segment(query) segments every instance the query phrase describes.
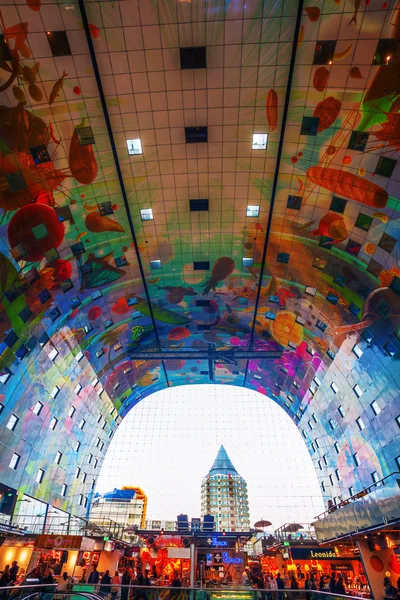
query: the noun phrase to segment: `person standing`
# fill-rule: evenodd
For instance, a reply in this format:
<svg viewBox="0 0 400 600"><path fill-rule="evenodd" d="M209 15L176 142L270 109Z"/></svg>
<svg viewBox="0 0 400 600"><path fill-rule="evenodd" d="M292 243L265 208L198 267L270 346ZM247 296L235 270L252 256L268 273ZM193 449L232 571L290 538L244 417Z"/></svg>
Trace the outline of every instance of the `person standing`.
<svg viewBox="0 0 400 600"><path fill-rule="evenodd" d="M335 586L335 593L338 594L342 595L346 595L346 592L343 581L343 577L341 576L339 576Z"/></svg>
<svg viewBox="0 0 400 600"><path fill-rule="evenodd" d="M182 583L179 577L179 574L177 570L174 570L173 574L173 578L170 584L171 588L180 588L182 587ZM172 589L170 591L170 599L176 598L179 594L178 590Z"/></svg>
<svg viewBox="0 0 400 600"><path fill-rule="evenodd" d="M97 571L97 567L98 566L94 565L92 571L89 576L88 580L88 584L97 584L99 581L99 572Z"/></svg>
<svg viewBox="0 0 400 600"><path fill-rule="evenodd" d="M109 570L106 570L103 576L100 581L100 586L99 591L100 595L104 596L105 598L110 592L111 578L109 572Z"/></svg>
<svg viewBox="0 0 400 600"><path fill-rule="evenodd" d="M307 572L304 585L305 593L306 600L311 600L311 580L309 575Z"/></svg>
<svg viewBox="0 0 400 600"><path fill-rule="evenodd" d="M117 570L111 580L112 587L111 588L111 596L112 600L116 600L118 593L120 582L120 578L119 573Z"/></svg>
<svg viewBox="0 0 400 600"><path fill-rule="evenodd" d="M283 600L284 595L282 591L280 591L285 589L285 586L284 581L282 578L280 573L278 573L276 579L277 588L278 592L278 600Z"/></svg>
<svg viewBox="0 0 400 600"><path fill-rule="evenodd" d="M329 584L329 590L331 593L335 593L336 589L336 581L335 572L333 571L331 575L330 581Z"/></svg>
<svg viewBox="0 0 400 600"><path fill-rule="evenodd" d="M298 596L298 593L294 590L298 590L299 589L299 585L294 575L293 576L292 574L291 579L290 589L293 590L292 595L292 596L295 600Z"/></svg>
<svg viewBox="0 0 400 600"><path fill-rule="evenodd" d="M129 586L131 585L132 577L132 569L130 568L126 568L122 576L121 583L121 600L128 600L129 594Z"/></svg>
<svg viewBox="0 0 400 600"><path fill-rule="evenodd" d="M12 565L9 571L10 581L12 585L14 585L17 579L19 568L17 561L13 561L12 564Z"/></svg>
<svg viewBox="0 0 400 600"><path fill-rule="evenodd" d="M11 580L10 577L10 566L8 565L6 565L2 574L0 578L0 587L5 587L9 586Z"/></svg>

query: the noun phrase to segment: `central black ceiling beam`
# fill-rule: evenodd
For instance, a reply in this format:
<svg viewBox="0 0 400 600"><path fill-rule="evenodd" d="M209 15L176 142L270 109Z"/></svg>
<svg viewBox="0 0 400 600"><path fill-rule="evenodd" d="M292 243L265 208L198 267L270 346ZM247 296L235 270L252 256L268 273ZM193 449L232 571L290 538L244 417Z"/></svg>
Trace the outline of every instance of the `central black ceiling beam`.
<svg viewBox="0 0 400 600"><path fill-rule="evenodd" d="M286 126L294 71L297 49L299 41L299 36L304 0L298 0L298 4L295 28L287 85L285 100L282 118L281 129L275 169L271 195L270 210L269 212L262 258L261 264L260 275L254 309L254 316L251 334L251 344L254 344L254 338L255 326L260 298L263 277L266 261L267 249L269 241L272 223L273 212L281 163ZM246 382L244 381L244 387Z"/></svg>
<svg viewBox="0 0 400 600"><path fill-rule="evenodd" d="M78 4L81 12L83 25L96 81L110 143L118 179L120 186L123 200L127 215L129 227L136 253L138 264L144 287L145 294L149 309L150 315L154 329L156 341L159 348L161 347L151 303L150 296L146 282L142 263L140 255L132 218L119 160L106 100L103 88L99 69L89 26L84 0L78 0Z"/></svg>

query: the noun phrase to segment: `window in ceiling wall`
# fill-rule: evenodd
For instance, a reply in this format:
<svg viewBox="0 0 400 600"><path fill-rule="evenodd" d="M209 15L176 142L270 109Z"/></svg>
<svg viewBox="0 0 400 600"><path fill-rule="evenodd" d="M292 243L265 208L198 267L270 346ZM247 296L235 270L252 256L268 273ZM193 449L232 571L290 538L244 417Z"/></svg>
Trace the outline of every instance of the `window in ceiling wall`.
<svg viewBox="0 0 400 600"><path fill-rule="evenodd" d="M23 360L28 353L29 353L29 349L23 344L21 344L21 345L15 353L15 355L19 360Z"/></svg>
<svg viewBox="0 0 400 600"><path fill-rule="evenodd" d="M383 269L382 265L373 259L371 259L368 265L367 270L369 272L375 276L375 277L379 277L379 276Z"/></svg>
<svg viewBox="0 0 400 600"><path fill-rule="evenodd" d="M193 270L195 271L204 270L208 270L210 269L210 265L209 261L195 261L197 262L193 262Z"/></svg>
<svg viewBox="0 0 400 600"><path fill-rule="evenodd" d="M57 349L58 348L54 348L49 352L48 356L50 360L54 362L54 361L57 357L59 353Z"/></svg>
<svg viewBox="0 0 400 600"><path fill-rule="evenodd" d="M21 319L24 323L28 322L29 320L33 315L33 314L29 307L27 306L22 309L22 310L19 314L19 315Z"/></svg>
<svg viewBox="0 0 400 600"><path fill-rule="evenodd" d="M18 417L14 414L12 414L9 419L6 426L9 430L14 431L18 422L19 422L19 417Z"/></svg>
<svg viewBox="0 0 400 600"><path fill-rule="evenodd" d="M154 219L153 212L154 211L150 208L145 208L147 209L140 209L140 214L142 222L143 221L150 221Z"/></svg>
<svg viewBox="0 0 400 600"><path fill-rule="evenodd" d="M303 118L301 126L300 135L312 136L316 136L317 134L319 122L319 117L307 116L303 116Z"/></svg>
<svg viewBox="0 0 400 600"><path fill-rule="evenodd" d="M154 260L150 261L150 268L153 270L161 269L162 268L162 264L161 260Z"/></svg>
<svg viewBox="0 0 400 600"><path fill-rule="evenodd" d="M350 486L348 489L349 495L351 498L354 494L354 490L353 486Z"/></svg>
<svg viewBox="0 0 400 600"><path fill-rule="evenodd" d="M391 358L395 356L399 351L398 345L397 345L389 339L384 343L383 348L387 355L391 357Z"/></svg>
<svg viewBox="0 0 400 600"><path fill-rule="evenodd" d="M46 33L51 52L54 58L55 57L67 56L71 55L70 47L66 31L47 31Z"/></svg>
<svg viewBox="0 0 400 600"><path fill-rule="evenodd" d="M329 419L328 424L329 422L330 429L333 431L335 428L334 423L332 419Z"/></svg>
<svg viewBox="0 0 400 600"><path fill-rule="evenodd" d="M289 253L282 252L278 252L277 257L277 262L285 264L287 264L289 263L290 255Z"/></svg>
<svg viewBox="0 0 400 600"><path fill-rule="evenodd" d="M112 203L110 201L104 202L98 204L98 208L99 214L102 216L106 216L111 215L115 212L114 211L112 207Z"/></svg>
<svg viewBox="0 0 400 600"><path fill-rule="evenodd" d="M190 211L193 212L199 212L208 211L209 209L209 200L207 199L194 199L189 201L190 203Z"/></svg>
<svg viewBox="0 0 400 600"><path fill-rule="evenodd" d="M324 482L321 482L321 486L322 492L325 492L325 486Z"/></svg>
<svg viewBox="0 0 400 600"><path fill-rule="evenodd" d="M296 210L300 210L302 204L303 198L302 196L289 195L288 197L287 204L287 208L289 209Z"/></svg>
<svg viewBox="0 0 400 600"><path fill-rule="evenodd" d="M62 457L62 453L59 451L56 452L55 460L55 464L59 465Z"/></svg>
<svg viewBox="0 0 400 600"><path fill-rule="evenodd" d="M268 138L268 134L266 133L255 133L254 135L253 133L252 145L252 149L255 150L265 150L267 146Z"/></svg>
<svg viewBox="0 0 400 600"><path fill-rule="evenodd" d="M201 69L207 67L206 54L206 47L203 46L199 47L192 47L180 48L180 62L182 70L191 69Z"/></svg>
<svg viewBox="0 0 400 600"><path fill-rule="evenodd" d="M360 387L359 387L357 383L353 388L353 390L357 397L359 398L361 397L363 393Z"/></svg>
<svg viewBox="0 0 400 600"><path fill-rule="evenodd" d="M318 460L318 465L320 470L323 470L322 464L320 460Z"/></svg>
<svg viewBox="0 0 400 600"><path fill-rule="evenodd" d="M397 243L397 239L393 237L385 233L384 233L381 238L378 244L378 246L389 253L392 253Z"/></svg>
<svg viewBox="0 0 400 600"><path fill-rule="evenodd" d="M65 497L67 492L68 487L65 483L63 484L62 485L61 492L61 496Z"/></svg>
<svg viewBox="0 0 400 600"><path fill-rule="evenodd" d="M75 394L77 394L78 395L82 389L82 385L79 383L75 386L74 390Z"/></svg>
<svg viewBox="0 0 400 600"><path fill-rule="evenodd" d="M21 190L25 188L26 186L26 182L23 176L21 171L14 171L14 172L6 174L5 177L8 184L12 192L16 192Z"/></svg>
<svg viewBox="0 0 400 600"><path fill-rule="evenodd" d="M399 52L400 50L400 40L395 38L388 38L384 39L379 39L375 52L373 62L374 65L388 65Z"/></svg>
<svg viewBox="0 0 400 600"><path fill-rule="evenodd" d="M38 298L43 305L47 303L51 298L51 295L48 289L44 289L38 294ZM47 236L47 231L46 234Z"/></svg>
<svg viewBox="0 0 400 600"><path fill-rule="evenodd" d="M86 250L82 242L78 242L76 243L71 245L70 247L73 255L76 257L84 253L85 253ZM82 268L81 270L83 272L84 272ZM88 267L90 266L89 264Z"/></svg>
<svg viewBox="0 0 400 600"><path fill-rule="evenodd" d="M34 161L35 165L43 164L51 161L46 145L40 145L30 148L30 152Z"/></svg>
<svg viewBox="0 0 400 600"><path fill-rule="evenodd" d="M359 457L357 452L353 454L353 458L355 466L357 467L361 464L360 463Z"/></svg>
<svg viewBox="0 0 400 600"><path fill-rule="evenodd" d="M351 134L348 145L348 149L357 151L364 152L368 143L369 133L354 130Z"/></svg>
<svg viewBox="0 0 400 600"><path fill-rule="evenodd" d="M369 230L372 223L373 219L371 216L363 214L364 213L359 213L359 214L356 221L355 226L356 227L364 231L368 231Z"/></svg>
<svg viewBox="0 0 400 600"><path fill-rule="evenodd" d="M347 203L347 200L345 200L336 196L333 196L331 202L330 206L330 210L343 214L345 211Z"/></svg>
<svg viewBox="0 0 400 600"><path fill-rule="evenodd" d="M39 401L38 400L33 408L33 413L38 416L39 416L43 408L43 404Z"/></svg>
<svg viewBox="0 0 400 600"><path fill-rule="evenodd" d="M323 65L332 64L337 42L336 40L323 40L316 42L313 64L316 65Z"/></svg>
<svg viewBox="0 0 400 600"><path fill-rule="evenodd" d="M9 464L9 468L14 469L12 470L17 470L18 465L20 461L21 457L20 455L14 452L12 456Z"/></svg>
<svg viewBox="0 0 400 600"><path fill-rule="evenodd" d="M245 267L252 267L253 265L254 259L252 258L247 257L243 257L242 260L242 266Z"/></svg>
<svg viewBox="0 0 400 600"><path fill-rule="evenodd" d="M260 206L258 205L247 205L246 214L247 217L255 217L255 218L259 217L260 210Z"/></svg>
<svg viewBox="0 0 400 600"><path fill-rule="evenodd" d="M399 428L400 428L400 415L398 415L395 419L396 422Z"/></svg>
<svg viewBox="0 0 400 600"><path fill-rule="evenodd" d="M365 425L361 417L360 417L356 419L356 422L359 429L361 432L364 428L365 430Z"/></svg>
<svg viewBox="0 0 400 600"><path fill-rule="evenodd" d="M198 127L185 127L185 139L186 143L208 143L208 128L205 126L200 126Z"/></svg>
<svg viewBox="0 0 400 600"><path fill-rule="evenodd" d="M129 156L130 155L139 155L143 154L142 146L140 137L135 139L132 139L126 140L127 147Z"/></svg>
<svg viewBox="0 0 400 600"><path fill-rule="evenodd" d="M363 353L360 347L356 344L355 344L352 349L352 352L359 358L361 357Z"/></svg>
<svg viewBox="0 0 400 600"><path fill-rule="evenodd" d="M340 452L340 450L338 442L334 442L334 447L337 454L341 453Z"/></svg>
<svg viewBox="0 0 400 600"><path fill-rule="evenodd" d="M376 400L374 400L370 405L371 408L375 416L377 416L381 411L381 410Z"/></svg>
<svg viewBox="0 0 400 600"><path fill-rule="evenodd" d="M384 156L380 156L379 160L375 169L375 174L389 179L392 175L395 167L397 163L397 161L391 158Z"/></svg>
<svg viewBox="0 0 400 600"><path fill-rule="evenodd" d="M345 411L342 405L340 405L337 410L338 410L339 413L342 418L344 418L345 414Z"/></svg>
<svg viewBox="0 0 400 600"><path fill-rule="evenodd" d="M89 125L84 127L80 127L75 129L75 133L76 133L78 140L78 141L81 146L92 145L96 142L95 141L92 129Z"/></svg>
<svg viewBox="0 0 400 600"><path fill-rule="evenodd" d="M76 411L76 408L73 406L71 406L68 412L68 417L72 418L74 415Z"/></svg>
<svg viewBox="0 0 400 600"><path fill-rule="evenodd" d="M57 418L53 416L50 422L49 428L54 431L58 423L58 419Z"/></svg>
<svg viewBox="0 0 400 600"><path fill-rule="evenodd" d="M361 244L357 242L354 240L350 239L347 244L346 251L350 254L354 256L357 256L361 249Z"/></svg>
<svg viewBox="0 0 400 600"><path fill-rule="evenodd" d="M40 484L43 480L45 472L43 469L39 469L36 478L36 482Z"/></svg>
<svg viewBox="0 0 400 600"><path fill-rule="evenodd" d="M50 393L50 396L54 399L56 398L60 390L58 386L54 386L54 387Z"/></svg>
<svg viewBox="0 0 400 600"><path fill-rule="evenodd" d="M16 333L12 330L8 332L8 333L4 339L4 342L8 348L12 348L18 340L19 339Z"/></svg>
<svg viewBox="0 0 400 600"><path fill-rule="evenodd" d="M377 483L379 480L379 476L377 472L378 471L373 471L371 474L371 478L373 482L373 483Z"/></svg>
<svg viewBox="0 0 400 600"><path fill-rule="evenodd" d="M330 483L332 487L334 484L334 480L332 474L330 474L329 477Z"/></svg>

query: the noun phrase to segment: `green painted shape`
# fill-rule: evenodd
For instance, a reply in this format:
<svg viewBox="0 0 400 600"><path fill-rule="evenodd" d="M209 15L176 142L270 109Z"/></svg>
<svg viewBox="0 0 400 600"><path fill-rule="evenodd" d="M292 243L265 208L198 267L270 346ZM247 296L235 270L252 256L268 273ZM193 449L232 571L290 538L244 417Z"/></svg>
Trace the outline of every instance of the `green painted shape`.
<svg viewBox="0 0 400 600"><path fill-rule="evenodd" d="M150 303L154 318L159 321L170 324L174 324L179 325L190 323L192 319L169 310L161 307L152 302ZM137 297L138 302L135 306L136 309L140 311L143 315L151 317L151 313L149 305L143 298Z"/></svg>

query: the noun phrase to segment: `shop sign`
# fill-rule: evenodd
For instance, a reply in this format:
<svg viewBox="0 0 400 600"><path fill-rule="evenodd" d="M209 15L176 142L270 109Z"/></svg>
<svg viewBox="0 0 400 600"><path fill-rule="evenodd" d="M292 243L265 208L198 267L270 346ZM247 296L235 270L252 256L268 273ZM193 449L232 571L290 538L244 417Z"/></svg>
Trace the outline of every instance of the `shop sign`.
<svg viewBox="0 0 400 600"><path fill-rule="evenodd" d="M38 535L35 544L36 547L50 549L81 549L82 536L60 535Z"/></svg>
<svg viewBox="0 0 400 600"><path fill-rule="evenodd" d="M228 553L226 552L222 552L222 562L225 564L239 564L243 563L243 559L239 557L230 557Z"/></svg>
<svg viewBox="0 0 400 600"><path fill-rule="evenodd" d="M227 547L228 545L228 541L226 540L220 540L222 539L215 537L217 536L212 536L207 539L207 543L209 546L218 547Z"/></svg>
<svg viewBox="0 0 400 600"><path fill-rule="evenodd" d="M336 563L338 564L332 563L331 566L332 570L343 571L353 571L353 568L351 564L349 563Z"/></svg>
<svg viewBox="0 0 400 600"><path fill-rule="evenodd" d="M334 559L338 558L334 548L326 547L321 548L319 547L312 548L306 547L291 547L291 555L293 559L313 560L317 560Z"/></svg>

